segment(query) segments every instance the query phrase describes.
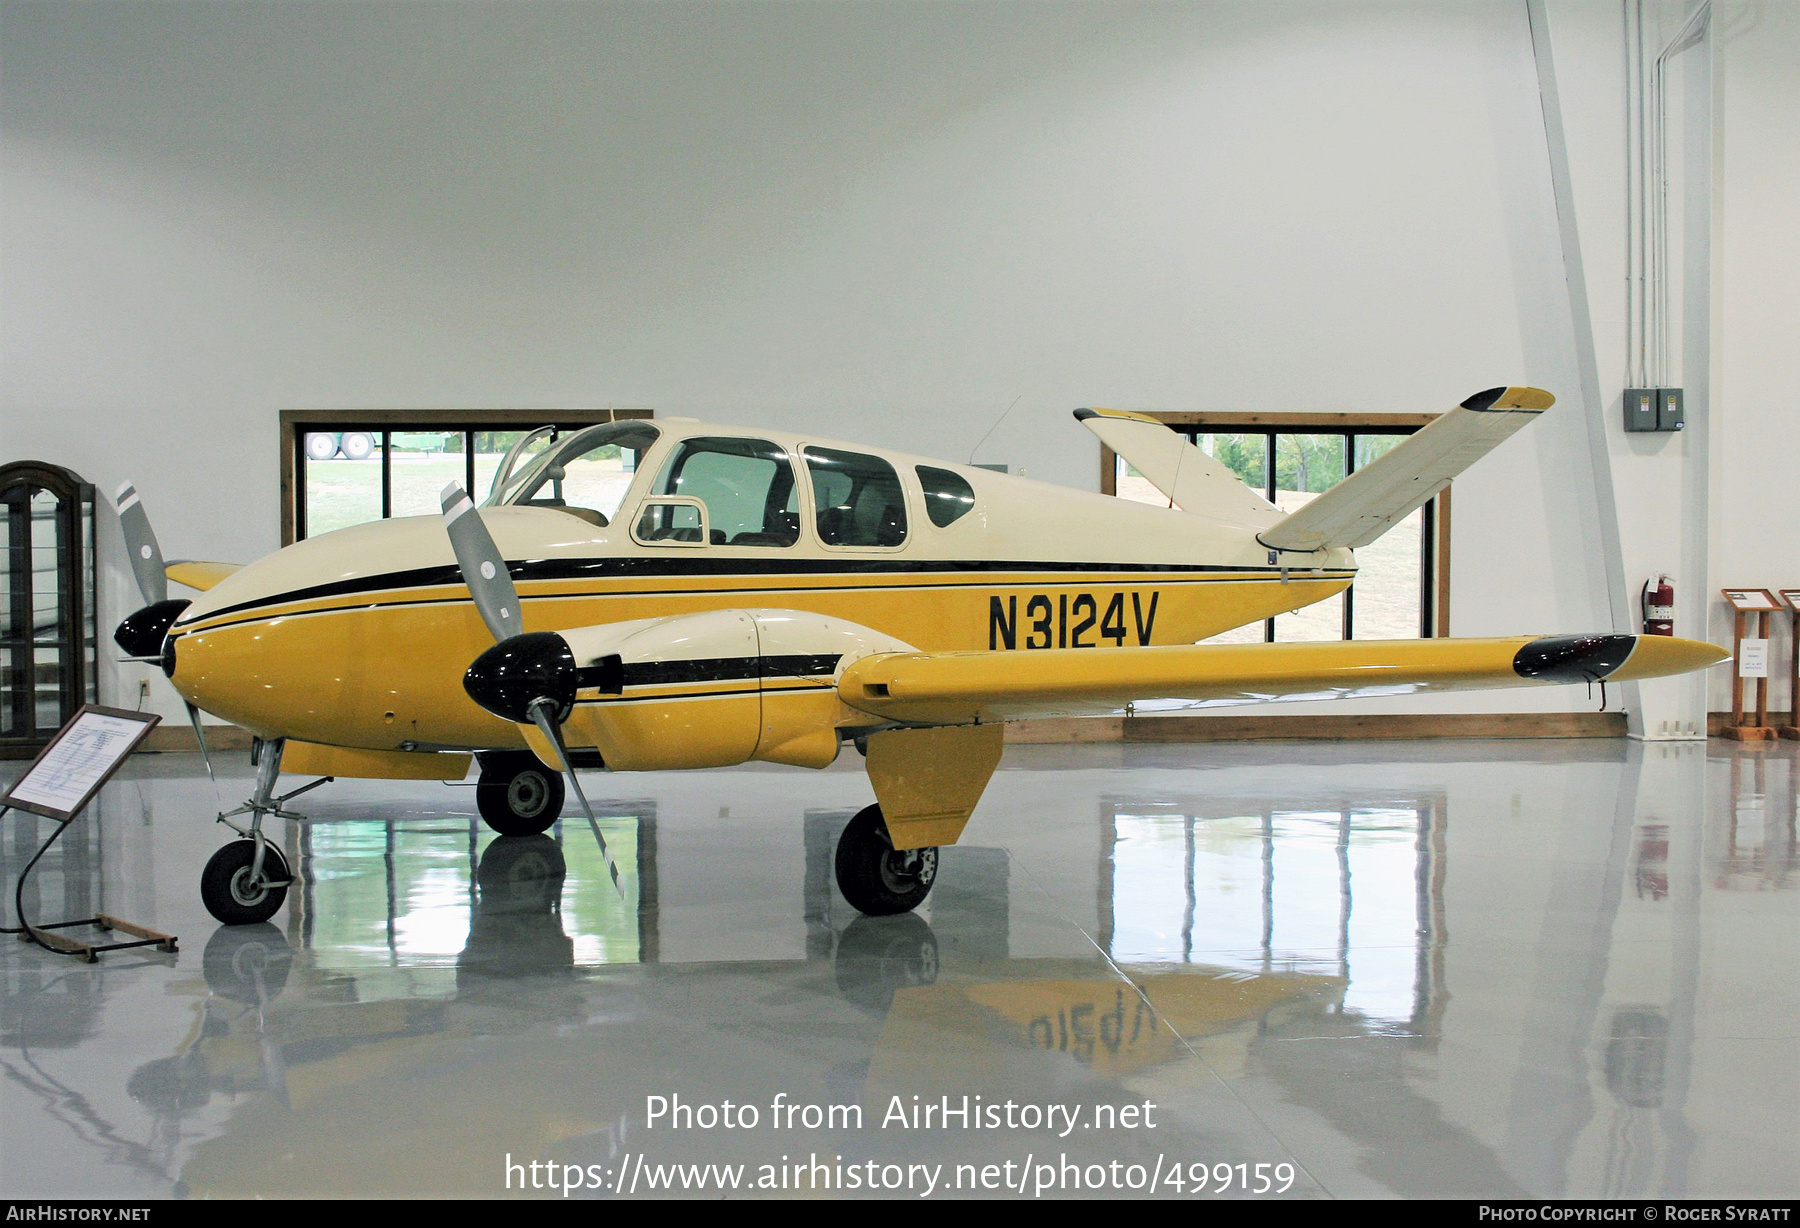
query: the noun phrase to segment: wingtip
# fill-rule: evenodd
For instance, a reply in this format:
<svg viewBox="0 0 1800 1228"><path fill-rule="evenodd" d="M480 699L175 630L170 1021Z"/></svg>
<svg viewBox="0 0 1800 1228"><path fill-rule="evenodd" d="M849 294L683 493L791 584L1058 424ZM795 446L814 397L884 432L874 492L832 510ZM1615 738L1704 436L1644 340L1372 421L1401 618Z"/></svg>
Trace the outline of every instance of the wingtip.
<svg viewBox="0 0 1800 1228"><path fill-rule="evenodd" d="M1078 408L1072 411L1074 418L1078 421L1084 421L1101 416L1096 410L1089 408Z"/></svg>
<svg viewBox="0 0 1800 1228"><path fill-rule="evenodd" d="M1708 668L1729 658L1729 652L1711 643L1664 636L1612 632L1583 635L1543 636L1528 642L1515 655L1514 670L1519 676L1536 681L1569 683L1603 681L1626 681L1679 675Z"/></svg>
<svg viewBox="0 0 1800 1228"><path fill-rule="evenodd" d="M1633 652L1612 676L1610 680L1622 681L1678 675L1710 668L1731 659L1731 654L1727 649L1708 642L1658 635L1639 635Z"/></svg>

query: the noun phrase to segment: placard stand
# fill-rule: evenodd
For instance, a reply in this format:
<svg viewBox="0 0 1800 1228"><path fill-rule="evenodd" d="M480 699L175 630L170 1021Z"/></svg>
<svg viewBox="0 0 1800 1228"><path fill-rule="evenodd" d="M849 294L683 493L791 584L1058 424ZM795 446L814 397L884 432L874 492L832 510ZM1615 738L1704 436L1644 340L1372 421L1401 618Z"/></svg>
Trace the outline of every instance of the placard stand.
<svg viewBox="0 0 1800 1228"><path fill-rule="evenodd" d="M1768 724L1768 702L1767 650L1770 613L1781 610L1782 606L1764 589L1727 589L1722 591L1734 614L1734 659L1733 702L1730 722L1721 732L1727 738L1749 743L1772 742L1777 738L1777 730ZM1745 682L1755 681L1755 710L1753 723L1746 723ZM1753 663L1746 659L1745 648L1746 639L1756 645L1756 673L1746 673ZM1755 636L1746 635L1752 615L1757 619Z"/></svg>
<svg viewBox="0 0 1800 1228"><path fill-rule="evenodd" d="M1783 738L1800 740L1800 589L1782 589L1779 594L1789 607L1791 631L1790 643L1789 724L1779 727L1779 735Z"/></svg>
<svg viewBox="0 0 1800 1228"><path fill-rule="evenodd" d="M175 953L178 938L103 913L85 918L33 924L24 916L24 885L33 868L160 719L157 715L89 705L76 712L13 785L0 798L0 815L11 809L52 818L58 825L19 874L14 901L21 927L0 927L0 933L12 933L55 953L73 955L89 963L97 962L101 952L149 946ZM57 932L85 927L131 935L135 941L89 944Z"/></svg>

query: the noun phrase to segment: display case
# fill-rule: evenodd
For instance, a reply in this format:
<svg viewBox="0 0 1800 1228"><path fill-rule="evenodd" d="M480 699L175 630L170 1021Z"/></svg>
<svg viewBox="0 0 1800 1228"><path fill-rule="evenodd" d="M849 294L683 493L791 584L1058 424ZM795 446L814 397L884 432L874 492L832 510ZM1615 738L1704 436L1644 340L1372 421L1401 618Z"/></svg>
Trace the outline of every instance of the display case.
<svg viewBox="0 0 1800 1228"><path fill-rule="evenodd" d="M26 461L0 466L0 613L0 758L29 757L46 744L83 703L96 701L97 651L94 487L71 470L44 462Z"/></svg>

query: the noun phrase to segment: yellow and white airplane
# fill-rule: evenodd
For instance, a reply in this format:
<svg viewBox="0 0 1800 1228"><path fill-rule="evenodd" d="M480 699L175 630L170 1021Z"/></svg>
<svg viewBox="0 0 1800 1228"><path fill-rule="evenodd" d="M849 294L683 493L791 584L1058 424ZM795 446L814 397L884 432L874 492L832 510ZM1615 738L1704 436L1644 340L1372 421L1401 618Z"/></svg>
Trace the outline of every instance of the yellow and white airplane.
<svg viewBox="0 0 1800 1228"><path fill-rule="evenodd" d="M965 466L798 435L672 420L605 423L567 436L522 464L515 448L479 510L454 482L443 493L444 516L381 520L298 542L248 566L163 561L134 489L121 488L118 507L147 604L115 634L129 655L157 660L187 702L253 732L254 796L222 819L245 837L225 845L202 873L203 901L225 923L263 921L281 906L292 875L261 823L298 792L275 796L276 774L460 781L476 757L480 813L503 836L541 833L562 814L565 776L587 812L575 768L623 771L728 766L753 759L822 769L848 740L864 751L876 801L848 825L836 854L837 880L848 901L867 914L906 912L931 890L939 846L956 842L1000 758L1006 720L1113 711L1153 698L1207 705L1647 678L1707 667L1728 655L1712 644L1629 634L1226 645L1196 641L1331 597L1355 579L1354 554L1554 401L1542 390L1512 387L1481 392L1299 510L1285 515L1224 466L1154 420L1115 410L1078 410L1075 416L1170 498L1166 509ZM169 578L203 591L193 602L167 599Z"/></svg>

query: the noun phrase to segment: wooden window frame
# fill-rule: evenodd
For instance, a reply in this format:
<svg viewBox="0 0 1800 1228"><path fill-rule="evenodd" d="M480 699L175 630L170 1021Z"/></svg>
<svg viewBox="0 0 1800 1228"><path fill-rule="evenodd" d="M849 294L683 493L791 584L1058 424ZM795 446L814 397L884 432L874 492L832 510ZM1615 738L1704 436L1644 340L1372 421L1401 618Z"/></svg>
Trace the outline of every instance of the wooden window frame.
<svg viewBox="0 0 1800 1228"><path fill-rule="evenodd" d="M1441 416L1436 413L1372 413L1273 411L1136 411L1184 433L1319 433L1334 434L1379 433L1415 433ZM1451 488L1447 485L1424 506L1429 510L1422 524L1423 548L1431 572L1424 595L1431 604L1427 617L1433 637L1449 637ZM1116 496L1117 454L1108 446L1101 444L1100 493Z"/></svg>
<svg viewBox="0 0 1800 1228"><path fill-rule="evenodd" d="M383 519L390 515L389 435L396 431L460 430L464 432L527 430L547 424L570 430L617 421L654 418L654 410L643 408L622 409L479 409L281 410L279 415L280 529L282 547L294 544L304 517L304 438L307 433L322 431L362 431L379 437L383 460ZM473 456L465 440L465 455L472 468Z"/></svg>

